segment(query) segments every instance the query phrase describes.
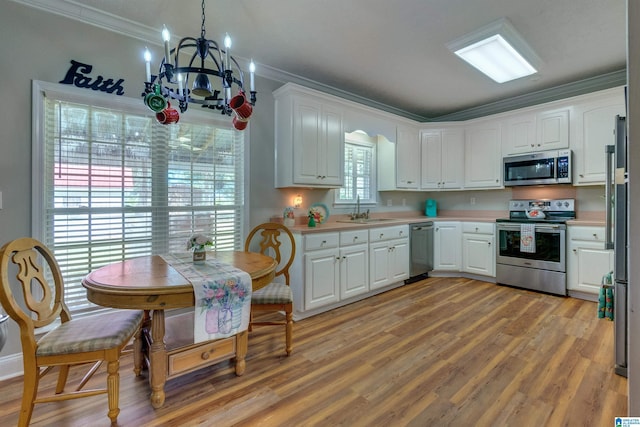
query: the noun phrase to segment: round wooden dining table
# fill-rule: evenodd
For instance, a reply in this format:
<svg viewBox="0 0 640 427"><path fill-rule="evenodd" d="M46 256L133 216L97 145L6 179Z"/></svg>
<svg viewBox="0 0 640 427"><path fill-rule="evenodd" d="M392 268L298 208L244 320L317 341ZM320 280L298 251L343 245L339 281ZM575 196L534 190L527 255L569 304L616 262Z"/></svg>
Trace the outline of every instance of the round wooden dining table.
<svg viewBox="0 0 640 427"><path fill-rule="evenodd" d="M143 327L148 346L149 381L151 386L151 404L157 409L164 404L165 397L164 388L167 379L191 371L196 368L186 368L181 371L172 371L168 357L179 357L200 351L202 345L191 344L172 349L168 355L165 339L165 310L170 309L193 307L196 301L192 284L160 256L155 255L136 258L106 265L89 273L82 281L87 293L88 300L100 306L122 309L132 309L145 310L146 315ZM248 273L252 280L252 287L254 291L267 285L273 280L277 264L273 258L257 253L238 251L216 251L207 253L207 256L238 268ZM247 330L234 337L233 345L236 375L240 375L244 372L247 347ZM203 359L209 358L208 354L213 352L211 343L204 343L210 347L201 353ZM137 354L133 357L143 357Z"/></svg>

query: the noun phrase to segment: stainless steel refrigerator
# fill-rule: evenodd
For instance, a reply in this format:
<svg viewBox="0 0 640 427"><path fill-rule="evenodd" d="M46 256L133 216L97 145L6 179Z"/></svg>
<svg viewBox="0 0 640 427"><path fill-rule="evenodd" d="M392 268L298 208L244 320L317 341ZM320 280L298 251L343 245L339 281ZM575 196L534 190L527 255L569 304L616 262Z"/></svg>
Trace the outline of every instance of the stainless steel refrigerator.
<svg viewBox="0 0 640 427"><path fill-rule="evenodd" d="M628 271L627 267L628 217L627 207L628 193L626 117L615 116L615 145L606 146L607 158L607 180L605 188L605 197L607 205L606 214L606 248L614 250L614 335L615 373L627 377L628 353L628 333L627 300Z"/></svg>

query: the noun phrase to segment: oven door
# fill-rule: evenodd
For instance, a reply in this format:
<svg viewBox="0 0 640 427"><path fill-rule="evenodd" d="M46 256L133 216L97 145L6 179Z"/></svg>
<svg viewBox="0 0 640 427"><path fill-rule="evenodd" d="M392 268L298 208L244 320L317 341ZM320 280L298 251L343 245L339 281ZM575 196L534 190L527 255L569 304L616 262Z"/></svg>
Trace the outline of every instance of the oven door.
<svg viewBox="0 0 640 427"><path fill-rule="evenodd" d="M566 262L565 258L566 242L565 238L566 226L562 224L535 224L535 252L520 252L521 228L521 223L497 223L498 239L496 263L564 272L566 271Z"/></svg>

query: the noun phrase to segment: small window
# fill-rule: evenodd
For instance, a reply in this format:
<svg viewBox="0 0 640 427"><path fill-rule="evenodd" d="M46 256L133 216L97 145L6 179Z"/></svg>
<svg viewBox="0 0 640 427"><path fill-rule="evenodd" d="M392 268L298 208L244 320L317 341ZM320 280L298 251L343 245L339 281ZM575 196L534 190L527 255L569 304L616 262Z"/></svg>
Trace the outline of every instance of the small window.
<svg viewBox="0 0 640 427"><path fill-rule="evenodd" d="M359 198L361 204L376 204L376 148L375 139L367 136L365 133L355 132L350 134L346 134L345 149L344 186L335 192L336 196L334 201L338 204L355 203Z"/></svg>

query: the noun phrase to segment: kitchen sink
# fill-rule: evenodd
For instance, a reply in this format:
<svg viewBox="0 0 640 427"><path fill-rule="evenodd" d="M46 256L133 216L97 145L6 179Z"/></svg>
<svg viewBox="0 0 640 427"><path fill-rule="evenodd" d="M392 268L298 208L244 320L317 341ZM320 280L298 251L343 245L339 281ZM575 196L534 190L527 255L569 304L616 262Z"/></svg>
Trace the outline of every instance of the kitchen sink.
<svg viewBox="0 0 640 427"><path fill-rule="evenodd" d="M373 223L389 221L393 221L396 219L390 218L358 218L360 219L346 220L338 220L335 222L342 223L351 223L362 224Z"/></svg>

